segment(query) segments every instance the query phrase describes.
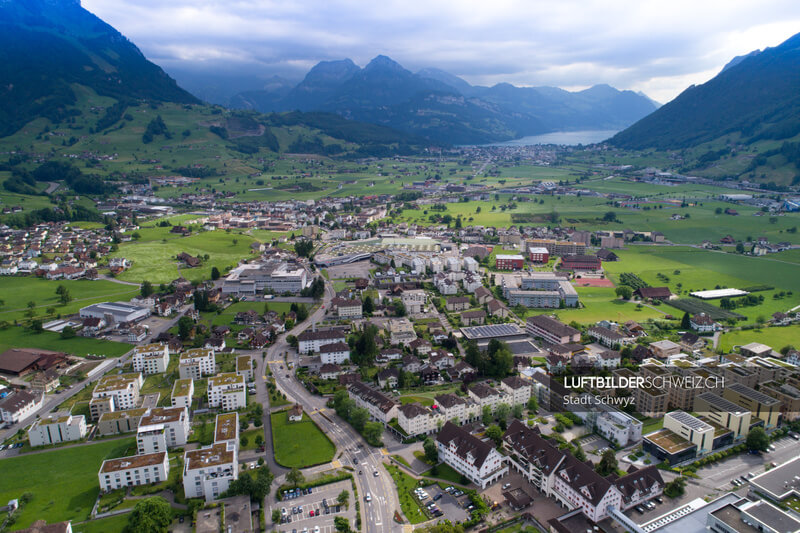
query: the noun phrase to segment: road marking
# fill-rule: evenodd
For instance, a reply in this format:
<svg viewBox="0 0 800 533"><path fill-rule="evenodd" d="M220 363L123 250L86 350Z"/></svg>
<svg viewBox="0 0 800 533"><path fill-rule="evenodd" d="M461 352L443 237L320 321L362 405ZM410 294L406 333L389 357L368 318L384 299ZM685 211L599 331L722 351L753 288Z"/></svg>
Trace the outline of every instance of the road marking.
<svg viewBox="0 0 800 533"><path fill-rule="evenodd" d="M381 454L385 456L386 456L390 455L389 451L385 448L381 448L380 451Z"/></svg>
<svg viewBox="0 0 800 533"><path fill-rule="evenodd" d="M337 468L337 469L342 467L342 463L338 460L335 460L331 463L333 468Z"/></svg>

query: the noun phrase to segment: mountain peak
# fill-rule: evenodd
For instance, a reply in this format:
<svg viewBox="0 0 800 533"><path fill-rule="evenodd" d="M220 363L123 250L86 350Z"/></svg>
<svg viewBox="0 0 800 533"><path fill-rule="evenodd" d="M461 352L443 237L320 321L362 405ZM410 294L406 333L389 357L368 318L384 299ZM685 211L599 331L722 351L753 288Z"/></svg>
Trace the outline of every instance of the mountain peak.
<svg viewBox="0 0 800 533"><path fill-rule="evenodd" d="M384 55L378 55L369 62L364 69L365 70L381 69L398 70L405 70L401 65L389 57Z"/></svg>

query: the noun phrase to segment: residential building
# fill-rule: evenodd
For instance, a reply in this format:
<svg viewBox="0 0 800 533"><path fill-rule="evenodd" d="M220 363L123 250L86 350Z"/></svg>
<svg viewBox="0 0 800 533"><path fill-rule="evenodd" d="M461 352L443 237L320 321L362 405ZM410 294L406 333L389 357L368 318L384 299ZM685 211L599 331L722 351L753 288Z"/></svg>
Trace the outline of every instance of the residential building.
<svg viewBox="0 0 800 533"><path fill-rule="evenodd" d="M481 416L480 405L472 400L468 400L453 394L449 394L436 395L433 409L438 411L443 416L444 420L455 421L460 424L475 420Z"/></svg>
<svg viewBox="0 0 800 533"><path fill-rule="evenodd" d="M580 341L580 332L577 330L551 317L544 315L536 315L527 319L526 324L526 331L533 337L539 337L551 344L559 344L576 343Z"/></svg>
<svg viewBox="0 0 800 533"><path fill-rule="evenodd" d="M147 345L135 346L132 360L133 370L142 373L146 375L166 372L169 362L169 351L167 343L152 343Z"/></svg>
<svg viewBox="0 0 800 533"><path fill-rule="evenodd" d="M244 378L246 382L250 382L254 381L254 375L252 362L252 358L248 355L242 355L237 357L236 362L236 373Z"/></svg>
<svg viewBox="0 0 800 533"><path fill-rule="evenodd" d="M45 371L37 372L31 382L31 388L36 391L40 391L47 393L56 389L60 384L60 373L55 369L52 368Z"/></svg>
<svg viewBox="0 0 800 533"><path fill-rule="evenodd" d="M186 351L180 355L179 364L179 377L182 379L201 379L206 376L212 375L216 372L215 359L215 354L212 349L204 348L195 348Z"/></svg>
<svg viewBox="0 0 800 533"><path fill-rule="evenodd" d="M472 311L468 311L461 313L460 317L462 324L467 326L480 325L484 325L486 318L486 312L483 310L474 310Z"/></svg>
<svg viewBox="0 0 800 533"><path fill-rule="evenodd" d="M776 427L779 420L781 407L781 401L768 395L737 383L725 387L727 388L723 389L723 397L728 400L750 411L753 417L757 418L764 421L766 428L771 428Z"/></svg>
<svg viewBox="0 0 800 533"><path fill-rule="evenodd" d="M501 379L500 389L510 396L510 405L526 405L530 399L531 396L532 386L531 382L516 376L512 376Z"/></svg>
<svg viewBox="0 0 800 533"><path fill-rule="evenodd" d="M157 407L151 409L148 413L141 418L138 427L138 435L141 437L143 433L153 430L163 432L165 445L169 447L182 446L187 443L190 431L190 419L187 408L183 407Z"/></svg>
<svg viewBox="0 0 800 533"><path fill-rule="evenodd" d="M448 421L444 425L436 438L436 442L440 460L470 480L482 489L498 480L508 473L508 468L502 456L495 448L491 442L483 441L479 439L460 427Z"/></svg>
<svg viewBox="0 0 800 533"><path fill-rule="evenodd" d="M651 387L637 387L633 389L634 403L637 412L647 417L656 418L662 418L667 411L668 403L668 393L662 389Z"/></svg>
<svg viewBox="0 0 800 533"><path fill-rule="evenodd" d="M245 381L243 376L232 373L224 373L208 378L208 392L209 406L221 408L223 410L235 410L246 406L246 400Z"/></svg>
<svg viewBox="0 0 800 533"><path fill-rule="evenodd" d="M314 329L307 329L298 335L298 352L302 354L318 353L321 347L329 344L342 343L346 343L346 336L343 331L335 329L318 331Z"/></svg>
<svg viewBox="0 0 800 533"><path fill-rule="evenodd" d="M564 241L560 241L552 239L535 239L526 241L529 250L536 248L544 248L548 250L549 255L553 256L576 255L585 253L586 249L586 245L580 242Z"/></svg>
<svg viewBox="0 0 800 533"><path fill-rule="evenodd" d="M321 365L319 372L320 379L328 380L335 379L342 373L341 367L337 364L326 363Z"/></svg>
<svg viewBox="0 0 800 533"><path fill-rule="evenodd" d="M684 411L677 410L667 413L664 418L664 428L669 430L695 445L696 445L698 454L706 453L712 450L715 431L713 426Z"/></svg>
<svg viewBox="0 0 800 533"><path fill-rule="evenodd" d="M401 296L401 300L408 314L413 314L422 313L425 307L427 299L426 294L424 290L415 289L413 290L404 291Z"/></svg>
<svg viewBox="0 0 800 533"><path fill-rule="evenodd" d="M549 251L544 247L535 247L528 249L529 261L536 263L549 263Z"/></svg>
<svg viewBox="0 0 800 533"><path fill-rule="evenodd" d="M93 391L89 406L92 420L99 420L101 413L131 409L137 407L140 399L140 389L143 384L143 379L140 372L111 375L107 375L99 380Z"/></svg>
<svg viewBox="0 0 800 533"><path fill-rule="evenodd" d="M194 390L193 379L179 379L174 382L171 397L171 403L172 407L183 407L187 409L191 409L193 400Z"/></svg>
<svg viewBox="0 0 800 533"><path fill-rule="evenodd" d="M390 343L393 345L407 345L417 338L416 332L414 331L413 324L406 318L399 318L395 319L390 319L387 326L390 336Z"/></svg>
<svg viewBox="0 0 800 533"><path fill-rule="evenodd" d="M461 296L463 297L451 297L446 299L446 304L445 306L446 310L451 312L456 311L463 311L469 309L471 306L469 297Z"/></svg>
<svg viewBox="0 0 800 533"><path fill-rule="evenodd" d="M468 390L468 396L476 403L480 406L481 410L488 406L491 410L493 414L499 404L505 403L510 405L511 397L507 394L499 391L488 385L484 382L479 382L471 385Z"/></svg>
<svg viewBox="0 0 800 533"><path fill-rule="evenodd" d="M29 442L32 447L47 445L70 441L78 441L85 437L86 433L86 423L84 415L70 415L72 414L60 415L57 414L37 419L33 424L28 431L28 436Z"/></svg>
<svg viewBox="0 0 800 533"><path fill-rule="evenodd" d="M415 402L403 405L398 408L398 415L397 420L399 426L405 433L404 437L430 434L438 430L439 425L443 424L445 419L440 413L437 413Z"/></svg>
<svg viewBox="0 0 800 533"><path fill-rule="evenodd" d="M108 492L113 490L153 483L158 483L167 480L170 468L168 455L164 450L157 453L125 457L103 461L98 476L101 492Z"/></svg>
<svg viewBox="0 0 800 533"><path fill-rule="evenodd" d="M780 401L780 411L784 421L793 421L800 418L800 390L796 387L787 383L782 384L778 382L770 381L771 382L762 383L759 391Z"/></svg>
<svg viewBox="0 0 800 533"><path fill-rule="evenodd" d="M238 478L239 467L238 462L238 442L227 440L206 447L185 452L184 456L183 477L183 485L186 498L203 498L208 502L216 499L227 490L231 482Z"/></svg>
<svg viewBox="0 0 800 533"><path fill-rule="evenodd" d="M691 328L699 333L709 333L721 329L721 325L715 321L708 315L705 313L699 313L690 317L690 324Z"/></svg>
<svg viewBox="0 0 800 533"><path fill-rule="evenodd" d="M649 344L650 350L653 352L654 356L660 359L667 359L671 356L681 353L681 349L680 345L669 340L661 340Z"/></svg>
<svg viewBox="0 0 800 533"><path fill-rule="evenodd" d="M240 430L238 413L233 412L231 413L218 414L215 419L214 442L217 443L230 441L235 443L239 443L239 428Z"/></svg>
<svg viewBox="0 0 800 533"><path fill-rule="evenodd" d="M28 391L23 390L8 394L5 398L0 399L0 420L9 424L15 424L23 420L36 413L42 406L45 394L41 391Z"/></svg>
<svg viewBox="0 0 800 533"><path fill-rule="evenodd" d="M595 326L588 329L588 335L597 340L601 344L607 347L612 348L620 347L624 345L633 343L636 339L634 337L625 335L620 332L605 327Z"/></svg>
<svg viewBox="0 0 800 533"><path fill-rule="evenodd" d="M595 427L600 435L622 447L625 447L633 443L638 443L642 438L642 429L643 425L640 421L621 411L614 409L609 406L600 406L604 407L596 416L595 423Z"/></svg>
<svg viewBox="0 0 800 533"><path fill-rule="evenodd" d="M343 298L333 298L331 302L332 309L336 310L336 316L340 319L352 319L361 318L363 314L362 311L362 303L360 299L355 299L351 300Z"/></svg>
<svg viewBox="0 0 800 533"><path fill-rule="evenodd" d="M497 254L496 257L496 269L501 270L521 270L524 266L524 259L522 255Z"/></svg>
<svg viewBox="0 0 800 533"><path fill-rule="evenodd" d="M349 345L344 342L338 342L322 345L319 350L320 354L320 359L323 364L342 364L349 360L351 354Z"/></svg>
<svg viewBox="0 0 800 533"><path fill-rule="evenodd" d="M134 432L138 430L140 419L148 412L148 408L137 408L133 409L110 412L106 412L101 415L97 423L97 431L100 435L104 436Z"/></svg>
<svg viewBox="0 0 800 533"><path fill-rule="evenodd" d="M397 417L398 405L394 400L380 391L373 388L362 382L354 382L348 388L348 392L351 399L353 399L357 407L361 407L367 409L371 419L387 424L393 418Z"/></svg>
<svg viewBox="0 0 800 533"><path fill-rule="evenodd" d="M716 424L733 432L733 439L736 440L746 437L750 429L752 416L750 411L720 396L711 392L703 392L696 397L694 403L694 412Z"/></svg>

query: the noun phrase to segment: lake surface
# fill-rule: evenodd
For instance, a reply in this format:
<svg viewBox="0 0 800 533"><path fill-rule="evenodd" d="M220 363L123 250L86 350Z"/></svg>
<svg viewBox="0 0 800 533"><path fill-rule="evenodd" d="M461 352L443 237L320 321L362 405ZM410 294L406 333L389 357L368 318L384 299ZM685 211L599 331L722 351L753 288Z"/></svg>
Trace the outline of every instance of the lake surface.
<svg viewBox="0 0 800 533"><path fill-rule="evenodd" d="M580 144L584 145L597 143L605 140L616 134L619 130L585 130L583 131L576 131L554 132L540 135L521 137L523 138L508 141L489 144L484 146L523 146L547 144L552 144L573 146Z"/></svg>

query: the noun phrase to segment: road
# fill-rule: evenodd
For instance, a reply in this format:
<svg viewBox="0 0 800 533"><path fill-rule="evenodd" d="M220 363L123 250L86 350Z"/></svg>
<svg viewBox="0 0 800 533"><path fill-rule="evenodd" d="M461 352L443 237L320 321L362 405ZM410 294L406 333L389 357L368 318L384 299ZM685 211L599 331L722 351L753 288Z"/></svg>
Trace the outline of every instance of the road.
<svg viewBox="0 0 800 533"><path fill-rule="evenodd" d="M313 324L321 321L335 294L331 284L326 282L326 287L322 305L306 321L280 337L268 350L267 358L260 363L259 368L262 379L258 380L266 395L265 378L267 365L276 379L277 386L286 394L287 398L303 406L306 412L334 442L338 452L337 457L343 466L348 465L355 469L355 479L361 502L363 527L367 533L376 533L388 531L402 532L403 527L393 521L394 511L400 509L395 488L389 474L382 466L383 452L368 446L362 438L352 427L337 416L334 411L325 406L326 399L312 394L286 369L283 358L286 353L289 361L297 362L298 354L288 344L285 338L289 335L296 336ZM373 498L370 504L363 500L367 493ZM357 464L352 464L355 457ZM375 477L374 472L380 473Z"/></svg>

